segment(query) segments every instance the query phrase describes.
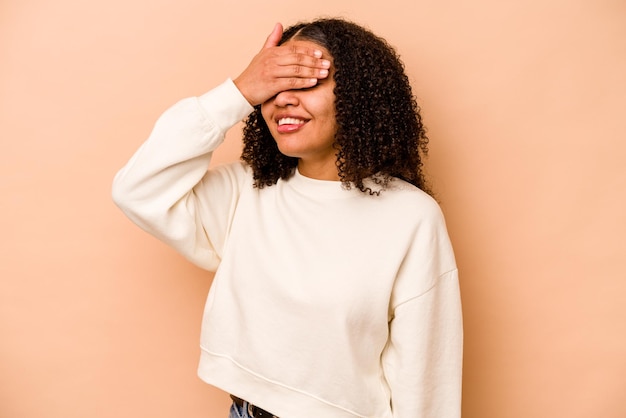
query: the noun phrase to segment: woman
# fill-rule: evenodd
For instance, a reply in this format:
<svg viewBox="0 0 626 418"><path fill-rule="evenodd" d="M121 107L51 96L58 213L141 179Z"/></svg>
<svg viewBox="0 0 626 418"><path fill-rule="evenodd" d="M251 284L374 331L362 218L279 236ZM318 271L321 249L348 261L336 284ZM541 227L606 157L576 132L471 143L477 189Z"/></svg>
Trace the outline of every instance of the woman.
<svg viewBox="0 0 626 418"><path fill-rule="evenodd" d="M460 417L462 338L461 310L456 264L440 209L428 193L421 168L427 140L403 66L391 46L362 27L340 19L323 19L283 29L277 24L261 50L237 79L229 80L204 95L179 102L161 116L149 138L114 179L114 200L134 222L207 270L216 271L203 316L199 377L233 395L232 417L330 418L357 417ZM206 170L212 153L222 142L226 131L247 115L242 162Z"/></svg>

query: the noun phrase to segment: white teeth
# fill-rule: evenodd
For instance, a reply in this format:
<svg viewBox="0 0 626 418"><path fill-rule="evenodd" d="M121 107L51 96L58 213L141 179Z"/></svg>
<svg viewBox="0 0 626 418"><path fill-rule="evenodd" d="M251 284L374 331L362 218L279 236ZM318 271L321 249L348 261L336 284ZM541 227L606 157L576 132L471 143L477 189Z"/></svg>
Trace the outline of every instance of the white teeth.
<svg viewBox="0 0 626 418"><path fill-rule="evenodd" d="M293 118L282 118L278 120L278 124L279 126L287 124L292 125L299 125L304 123L304 120Z"/></svg>

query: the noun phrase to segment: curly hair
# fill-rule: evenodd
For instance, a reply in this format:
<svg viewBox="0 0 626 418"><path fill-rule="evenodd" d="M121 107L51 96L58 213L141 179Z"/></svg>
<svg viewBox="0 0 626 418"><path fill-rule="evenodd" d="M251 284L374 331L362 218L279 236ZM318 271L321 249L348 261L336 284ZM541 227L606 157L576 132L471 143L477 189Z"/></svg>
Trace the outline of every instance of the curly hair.
<svg viewBox="0 0 626 418"><path fill-rule="evenodd" d="M404 66L394 48L367 29L343 19L321 19L306 23L300 23L286 29L282 35L281 44L292 38L311 41L325 48L332 56L334 67L336 123L338 127L335 137L338 176L346 189L353 187L370 194L377 194L386 189L393 178L400 178L431 194L423 172L423 159L428 153L428 140L417 103L413 94ZM261 114L261 106L257 105L246 121L243 131L244 146L241 159L251 166L256 187L273 186L280 178L287 179L292 175L299 159L283 155L279 150ZM375 191L363 181L368 179L373 180Z"/></svg>

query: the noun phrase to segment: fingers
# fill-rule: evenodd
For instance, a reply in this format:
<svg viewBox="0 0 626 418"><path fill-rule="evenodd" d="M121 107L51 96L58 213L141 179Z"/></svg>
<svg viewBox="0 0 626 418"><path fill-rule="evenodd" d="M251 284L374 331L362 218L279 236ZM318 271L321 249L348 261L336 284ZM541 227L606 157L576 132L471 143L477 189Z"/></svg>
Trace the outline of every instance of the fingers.
<svg viewBox="0 0 626 418"><path fill-rule="evenodd" d="M317 84L318 80L328 77L331 64L329 57L324 57L321 49L315 48L315 44L309 43L288 42L279 46L283 33L283 26L279 22L265 40L264 46L248 65L246 69L233 81L245 98L253 105L260 104L284 90L308 88Z"/></svg>
<svg viewBox="0 0 626 418"><path fill-rule="evenodd" d="M279 66L273 71L272 77L277 78L313 78L322 79L327 77L329 72L328 67L321 67L310 65L285 65Z"/></svg>
<svg viewBox="0 0 626 418"><path fill-rule="evenodd" d="M263 48L270 48L278 45L282 37L283 32L283 28L281 24L277 22L272 31L266 40L266 41Z"/></svg>
<svg viewBox="0 0 626 418"><path fill-rule="evenodd" d="M318 76L319 70L329 70L331 64L328 59L324 59L309 55L310 51L299 51L294 53L290 52L286 54L278 53L272 61L272 64L276 66L277 76ZM327 71L323 75L327 76Z"/></svg>
<svg viewBox="0 0 626 418"><path fill-rule="evenodd" d="M328 76L328 71L331 65L329 59L323 59L321 50L301 46L291 45L285 45L274 49L275 53L272 61L274 76L279 77L302 77L307 78L311 77L320 78L324 78Z"/></svg>
<svg viewBox="0 0 626 418"><path fill-rule="evenodd" d="M262 79L266 81L269 94L265 99L266 100L274 96L282 91L311 88L317 84L319 80L328 77L331 64L329 60L309 55L314 50L308 49L295 49L290 46L283 46L274 49L275 55L267 61L261 76Z"/></svg>
<svg viewBox="0 0 626 418"><path fill-rule="evenodd" d="M278 46L282 37L283 32L283 28L281 24L277 23L267 38L265 43L263 49L269 49L274 48L276 61L276 65L290 67L289 71L285 73L278 72L278 76L314 77L323 78L328 75L328 71L324 71L330 67L330 62L327 60L321 60L323 54L321 50L297 45L290 45Z"/></svg>
<svg viewBox="0 0 626 418"><path fill-rule="evenodd" d="M292 77L290 78L278 78L274 80L273 88L275 92L272 96L268 97L268 99L279 93L283 91L293 90L297 90L310 88L314 86L318 83L319 79L315 77L308 78L298 77Z"/></svg>
<svg viewBox="0 0 626 418"><path fill-rule="evenodd" d="M323 54L321 50L297 45L285 45L284 48L285 53L288 53L298 55L312 56L316 58L321 58Z"/></svg>
<svg viewBox="0 0 626 418"><path fill-rule="evenodd" d="M320 49L310 48L310 47L294 44L286 44L276 48L277 54L283 56L287 56L300 58L307 57L312 57L318 59L322 58L323 53Z"/></svg>

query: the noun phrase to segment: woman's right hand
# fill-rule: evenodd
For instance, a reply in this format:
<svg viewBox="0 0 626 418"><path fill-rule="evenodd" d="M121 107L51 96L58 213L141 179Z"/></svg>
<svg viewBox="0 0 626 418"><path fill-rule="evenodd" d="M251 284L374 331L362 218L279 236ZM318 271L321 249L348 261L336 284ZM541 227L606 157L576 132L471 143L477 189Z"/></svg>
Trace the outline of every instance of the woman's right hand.
<svg viewBox="0 0 626 418"><path fill-rule="evenodd" d="M327 77L330 64L328 60L322 58L322 51L314 49L287 44L277 46L282 38L283 28L279 22L268 37L262 49L252 60L247 67L233 82L252 106L261 104L283 91L287 90L309 88L315 85L319 79Z"/></svg>

